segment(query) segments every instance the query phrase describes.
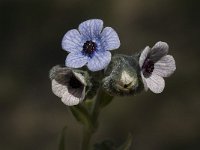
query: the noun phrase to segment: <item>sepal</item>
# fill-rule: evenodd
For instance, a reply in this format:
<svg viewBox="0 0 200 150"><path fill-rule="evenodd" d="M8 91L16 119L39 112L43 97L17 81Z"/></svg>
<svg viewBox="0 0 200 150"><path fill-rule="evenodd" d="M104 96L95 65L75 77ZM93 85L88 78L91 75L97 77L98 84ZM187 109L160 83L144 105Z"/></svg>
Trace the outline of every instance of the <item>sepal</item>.
<svg viewBox="0 0 200 150"><path fill-rule="evenodd" d="M111 62L105 71L105 77L102 81L102 86L105 91L109 94L113 96L120 96L129 95L133 95L137 93L142 90L143 84L141 83L140 70L138 61L138 57L137 55L133 56L121 55L122 54L117 54L115 55L114 55L111 61Z"/></svg>

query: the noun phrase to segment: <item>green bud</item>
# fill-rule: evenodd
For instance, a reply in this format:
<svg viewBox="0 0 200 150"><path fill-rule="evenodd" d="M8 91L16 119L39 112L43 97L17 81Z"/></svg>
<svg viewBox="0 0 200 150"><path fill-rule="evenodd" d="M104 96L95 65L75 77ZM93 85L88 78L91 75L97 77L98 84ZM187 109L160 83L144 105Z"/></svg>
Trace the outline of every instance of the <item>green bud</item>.
<svg viewBox="0 0 200 150"><path fill-rule="evenodd" d="M116 95L122 95L120 96L127 95L132 95L138 92L143 88L143 84L141 82L140 71L139 67L138 58L137 56L130 56L118 54L113 56L111 62L107 68L105 72L105 77L102 82L103 82L102 85L104 90L111 95L115 96Z"/></svg>

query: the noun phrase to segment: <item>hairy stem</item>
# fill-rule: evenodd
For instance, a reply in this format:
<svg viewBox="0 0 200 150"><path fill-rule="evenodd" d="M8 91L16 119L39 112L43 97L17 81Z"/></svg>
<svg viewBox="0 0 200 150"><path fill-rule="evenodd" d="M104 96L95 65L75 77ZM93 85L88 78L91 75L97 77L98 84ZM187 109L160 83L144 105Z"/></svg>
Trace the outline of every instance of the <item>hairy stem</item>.
<svg viewBox="0 0 200 150"><path fill-rule="evenodd" d="M97 121L100 111L100 102L102 97L103 91L100 87L100 89L98 91L97 95L92 108L91 113L93 121L96 125Z"/></svg>
<svg viewBox="0 0 200 150"><path fill-rule="evenodd" d="M102 108L104 108L101 105L101 100L104 99L105 99L105 100L110 102L113 97L112 96L108 96L102 89L103 88L99 88L96 98L93 103L92 106L90 114L91 114L91 120L93 124L93 128L88 128L84 127L82 143L82 150L89 150L90 148L90 141L92 136L96 131L98 127L98 119L101 109ZM108 102L107 104L109 104Z"/></svg>

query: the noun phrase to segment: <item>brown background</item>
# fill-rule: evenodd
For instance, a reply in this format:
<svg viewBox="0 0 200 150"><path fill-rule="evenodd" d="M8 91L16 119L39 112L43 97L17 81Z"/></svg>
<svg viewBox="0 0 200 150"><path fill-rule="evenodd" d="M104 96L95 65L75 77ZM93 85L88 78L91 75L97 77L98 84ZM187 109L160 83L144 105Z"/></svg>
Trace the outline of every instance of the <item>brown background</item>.
<svg viewBox="0 0 200 150"><path fill-rule="evenodd" d="M65 32L73 28L77 28L82 21L92 18L98 18L103 19L106 26L111 26L118 32L122 44L120 48L119 53L131 54L142 49L147 45L152 46L159 40L167 42L170 46L170 54L174 56L177 64L177 69L174 75L166 80L166 87L163 93L158 95L148 92L132 97L115 98L112 104L104 109L100 117L101 124L97 133L94 137L93 142L101 141L105 138L112 138L117 144L121 143L130 131L134 136L134 150L200 150L200 92L199 82L200 72L199 61L200 51L199 47L200 25L200 0L95 0L45 0L41 1L33 0L22 1L18 0L0 0L0 7L0 85L0 150L56 150L58 146L58 137L60 132L65 125L68 126L66 143L69 150L73 150L78 149L81 137L81 127L71 115L69 110L57 97L52 94L48 74L49 69L56 64L63 64L67 53L61 49L61 40Z"/></svg>

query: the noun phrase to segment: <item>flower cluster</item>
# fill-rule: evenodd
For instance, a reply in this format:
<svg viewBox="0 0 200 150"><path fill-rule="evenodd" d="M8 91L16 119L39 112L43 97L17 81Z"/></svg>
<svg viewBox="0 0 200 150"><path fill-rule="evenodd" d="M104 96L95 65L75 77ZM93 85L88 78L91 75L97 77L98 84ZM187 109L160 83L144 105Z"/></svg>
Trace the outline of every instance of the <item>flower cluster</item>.
<svg viewBox="0 0 200 150"><path fill-rule="evenodd" d="M110 95L114 96L117 95L133 95L145 89L146 91L149 89L155 93L161 93L166 85L163 77L168 77L175 71L176 67L174 58L170 55L167 55L169 47L167 43L163 42L158 42L151 48L148 46L140 53L130 56L119 54L117 54L111 57L111 51L120 48L120 41L118 35L114 29L110 27L103 28L103 21L99 19L92 19L83 22L79 25L78 30L76 29L69 30L64 36L62 40L62 48L69 53L67 56L64 67L58 66L53 67L50 72L50 78L52 81L52 90L55 95L61 98L62 102L68 106L77 105L85 99L91 91L94 93L100 88Z"/></svg>

